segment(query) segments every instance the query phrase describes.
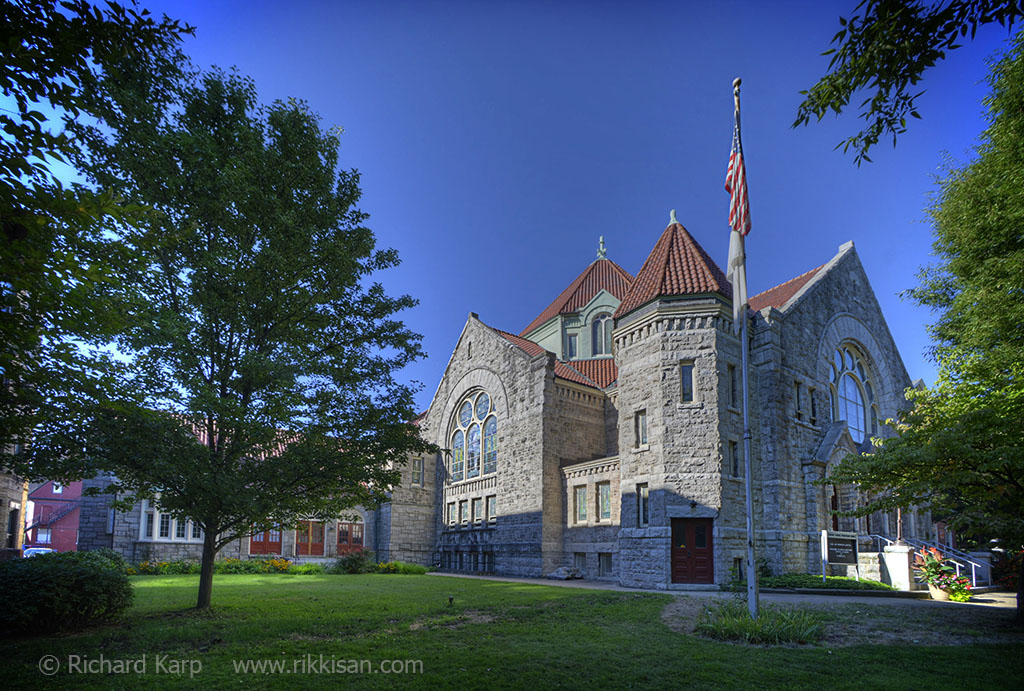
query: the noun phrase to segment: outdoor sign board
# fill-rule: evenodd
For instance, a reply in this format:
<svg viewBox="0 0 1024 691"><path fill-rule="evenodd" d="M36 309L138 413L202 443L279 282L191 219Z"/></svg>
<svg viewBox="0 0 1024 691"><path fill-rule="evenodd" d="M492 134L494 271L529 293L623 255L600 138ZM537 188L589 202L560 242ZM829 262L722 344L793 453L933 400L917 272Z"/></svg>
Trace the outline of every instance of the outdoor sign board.
<svg viewBox="0 0 1024 691"><path fill-rule="evenodd" d="M857 579L859 580L857 533L852 532L834 531L823 530L821 536L822 574L824 583L827 572L827 567L829 563L850 565L854 566Z"/></svg>

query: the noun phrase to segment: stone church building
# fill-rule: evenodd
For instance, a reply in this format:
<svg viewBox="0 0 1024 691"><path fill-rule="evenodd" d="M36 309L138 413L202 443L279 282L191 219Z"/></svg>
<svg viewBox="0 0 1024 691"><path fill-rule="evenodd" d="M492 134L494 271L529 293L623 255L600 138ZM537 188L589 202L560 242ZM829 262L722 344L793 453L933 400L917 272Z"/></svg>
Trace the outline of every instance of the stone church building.
<svg viewBox="0 0 1024 691"><path fill-rule="evenodd" d="M329 522L309 521L297 530L270 531L225 548L221 557L278 554L301 559L328 558L363 545L376 551L378 560L397 559L437 565L444 570L541 577L562 566L579 568L587 578L658 589L727 583L745 555L746 535L742 442L740 342L733 329L730 285L721 269L680 223L667 226L636 276L605 257L604 251L519 333L504 332L470 313L428 410L416 421L424 437L445 450L441 455L411 458L389 503ZM911 383L852 242L823 264L750 299L750 402L757 552L774 572L820 572L819 534L822 529L852 530L864 535L894 535L895 520L884 513L854 520L833 514L858 502L854 488L817 485L831 463L869 444L871 435L886 434L879 421L895 416ZM83 507L82 546L112 546L134 560L199 555L199 532L146 506L116 516L98 504L92 512ZM905 534L926 536L931 526L904 515Z"/></svg>

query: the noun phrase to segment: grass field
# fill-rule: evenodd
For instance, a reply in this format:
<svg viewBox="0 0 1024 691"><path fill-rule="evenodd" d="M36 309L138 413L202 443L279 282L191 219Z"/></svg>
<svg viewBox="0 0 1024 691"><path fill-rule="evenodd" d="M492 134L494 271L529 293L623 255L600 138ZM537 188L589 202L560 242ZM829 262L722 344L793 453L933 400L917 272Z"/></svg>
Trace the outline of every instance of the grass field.
<svg viewBox="0 0 1024 691"><path fill-rule="evenodd" d="M123 622L73 635L0 640L0 672L5 688L315 688L341 683L358 688L417 686L433 688L821 688L1018 688L1024 671L1020 645L915 646L910 644L763 648L717 643L673 631L662 621L661 613L673 599L667 595L600 591L430 576L375 575L353 576L219 575L215 578L212 610L200 614L189 609L196 595L197 576L134 577L135 605ZM364 659L375 669L384 661L421 661L422 671L398 674L350 673L343 661ZM289 671L239 672L234 667L246 660L272 660ZM53 655L61 668L53 677L40 673L40 658ZM137 665L144 660L146 674L122 673L113 665ZM80 670L92 663L94 672L68 673L67 665L74 658Z"/></svg>

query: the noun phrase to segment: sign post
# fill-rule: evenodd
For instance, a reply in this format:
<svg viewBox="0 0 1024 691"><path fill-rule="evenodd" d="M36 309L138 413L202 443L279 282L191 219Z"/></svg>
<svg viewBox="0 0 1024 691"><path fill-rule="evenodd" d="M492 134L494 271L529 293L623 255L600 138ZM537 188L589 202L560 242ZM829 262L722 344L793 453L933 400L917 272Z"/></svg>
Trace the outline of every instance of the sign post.
<svg viewBox="0 0 1024 691"><path fill-rule="evenodd" d="M853 565L855 569L855 577L859 581L858 538L857 533L851 532L821 530L821 539L822 569L823 584L826 583L827 567L829 563Z"/></svg>

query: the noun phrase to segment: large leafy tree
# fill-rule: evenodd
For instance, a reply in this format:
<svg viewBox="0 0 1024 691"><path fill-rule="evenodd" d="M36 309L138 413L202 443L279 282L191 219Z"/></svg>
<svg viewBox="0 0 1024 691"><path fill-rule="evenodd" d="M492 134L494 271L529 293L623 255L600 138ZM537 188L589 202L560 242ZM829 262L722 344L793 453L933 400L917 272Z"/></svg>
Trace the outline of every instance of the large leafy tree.
<svg viewBox="0 0 1024 691"><path fill-rule="evenodd" d="M46 429L33 447L34 458L60 476L107 470L124 504L148 497L163 510L201 525L204 535L198 608L210 605L215 554L228 542L280 523L288 525L304 517L331 516L355 504L373 504L397 479L397 469L411 452L427 449L415 430L412 389L396 380L396 371L421 354L419 339L395 315L415 303L409 296L389 297L371 274L398 264L394 250L378 250L357 204L360 194L358 173L338 168L339 129L323 130L317 117L299 100L259 106L253 82L234 73L196 71L181 58L171 61L124 59L93 86L93 103L104 127L79 126L76 131L88 144L88 156L78 161L100 188L153 209L146 222L111 229L140 261L128 267L121 279L139 288L119 309L124 328L114 343L128 357L118 397L112 397L78 421Z"/></svg>
<svg viewBox="0 0 1024 691"><path fill-rule="evenodd" d="M864 92L868 96L858 107L865 128L837 144L845 151L852 148L857 164L871 160L868 151L884 137L892 137L893 143L906 130L908 117L920 118L915 101L924 93L916 89L925 72L945 57L948 51L955 50L968 35L973 38L979 26L996 23L1009 28L1024 15L1024 2L1020 0L862 0L850 18L840 18L840 29L833 38L832 47L824 54L832 56L828 73L809 89L799 107L793 127L822 119L830 112L837 114L849 107L851 99Z"/></svg>
<svg viewBox="0 0 1024 691"><path fill-rule="evenodd" d="M84 96L84 86L125 55L154 56L174 48L190 29L164 17L158 21L136 6L111 3L100 9L83 0L6 0L0 4L0 90L5 100L0 112L0 372L0 467L14 464L12 453L33 437L36 426L63 415L68 408L94 397L106 384L100 373L117 365L88 351L88 346L101 343L118 328L113 312L104 307L108 298L124 287L113 280L115 267L128 260L116 238L103 232L105 221L139 219L142 209L78 184L63 184L57 171L79 151L81 143L63 126L64 121L93 114Z"/></svg>
<svg viewBox="0 0 1024 691"><path fill-rule="evenodd" d="M1024 328L1024 164L1024 31L1015 37L1006 56L994 65L990 79L992 91L986 102L990 115L990 127L983 133L975 161L946 175L932 210L938 265L923 270L913 298L937 311L937 322L930 328L937 345L933 351L941 368L934 389L912 393L915 405L897 424L899 436L886 440L870 455L847 458L834 473L833 481L855 482L879 495L864 512L905 504L922 504L947 517L959 531L985 538L999 538L1006 548L1024 548ZM1024 618L1024 576L1018 590L1018 617Z"/></svg>

